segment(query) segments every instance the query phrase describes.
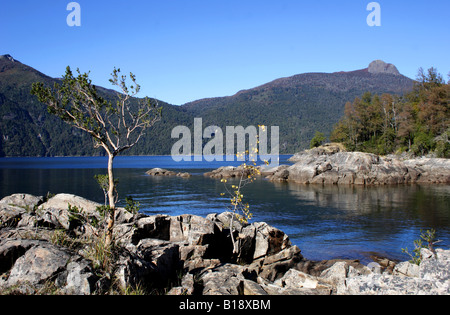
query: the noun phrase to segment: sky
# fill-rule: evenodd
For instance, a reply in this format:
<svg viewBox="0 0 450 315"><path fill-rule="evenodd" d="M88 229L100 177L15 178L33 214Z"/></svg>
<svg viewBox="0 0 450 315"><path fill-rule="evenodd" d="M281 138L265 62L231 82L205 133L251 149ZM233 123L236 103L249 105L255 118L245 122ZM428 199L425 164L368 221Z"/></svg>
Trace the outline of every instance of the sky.
<svg viewBox="0 0 450 315"><path fill-rule="evenodd" d="M125 73L134 72L141 87L140 97L148 96L177 105L204 98L233 95L241 90L253 88L279 78L309 72L325 72L350 71L366 68L371 61L378 59L396 65L401 73L415 79L419 67L426 69L434 66L447 80L450 72L450 1L398 0L379 0L381 26L369 26L367 22L369 0L186 0L78 0L81 26L68 26L67 16L76 11L66 9L70 0L3 0L0 9L0 55L9 54L18 60L52 77L61 77L68 65L88 73L95 84L110 88L109 77L115 66Z"/></svg>

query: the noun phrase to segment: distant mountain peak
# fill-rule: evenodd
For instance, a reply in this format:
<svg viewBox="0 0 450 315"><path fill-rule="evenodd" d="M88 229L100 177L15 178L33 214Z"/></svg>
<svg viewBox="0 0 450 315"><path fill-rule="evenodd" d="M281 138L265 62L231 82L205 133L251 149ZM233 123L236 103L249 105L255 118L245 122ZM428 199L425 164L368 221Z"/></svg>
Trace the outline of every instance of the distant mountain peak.
<svg viewBox="0 0 450 315"><path fill-rule="evenodd" d="M368 72L372 74L386 74L401 75L395 65L388 63L385 62L381 60L374 60L376 61L371 62L368 68Z"/></svg>
<svg viewBox="0 0 450 315"><path fill-rule="evenodd" d="M16 62L17 60L14 59L11 55L7 54L3 55L0 55L0 59L6 59L12 62Z"/></svg>

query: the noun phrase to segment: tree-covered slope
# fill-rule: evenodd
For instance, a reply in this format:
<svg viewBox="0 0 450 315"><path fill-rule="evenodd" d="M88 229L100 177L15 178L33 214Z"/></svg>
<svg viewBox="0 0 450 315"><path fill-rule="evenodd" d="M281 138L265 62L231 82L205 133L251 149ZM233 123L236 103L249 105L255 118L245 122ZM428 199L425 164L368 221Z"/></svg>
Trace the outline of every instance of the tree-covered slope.
<svg viewBox="0 0 450 315"><path fill-rule="evenodd" d="M37 82L42 82L47 85L51 86L59 80L51 78L28 66L21 63L10 56L0 56L0 156L78 156L103 154L102 150L94 149L91 137L80 130L72 128L56 117L48 113L45 105L38 102L37 98L30 94L32 83ZM187 113L185 109L158 101L163 108L163 119L149 131L137 147L126 153L136 155L169 154L171 145L171 129L180 124L187 125L192 124L191 115ZM98 90L108 99L114 99L116 91L100 88Z"/></svg>
<svg viewBox="0 0 450 315"><path fill-rule="evenodd" d="M280 143L281 153L293 153L309 146L310 141L316 131L324 132L328 136L335 125L343 115L345 103L361 96L364 92L402 94L411 90L413 85L412 80L399 74L395 67L381 62L374 62L366 69L351 72L302 74L287 78L282 78L253 89L241 91L233 96L200 100L181 106L175 106L159 101L163 109L163 117L132 150L128 151L128 155L168 155L177 139L171 139L171 131L175 126L182 125L191 128L195 117L203 118L203 128L212 125L217 125L225 130L225 126L238 126L263 125L280 127ZM30 93L32 83L37 82L53 85L58 79L51 78L9 56L0 56L0 156L73 156L102 154L101 150L94 149L90 137L79 130L75 130L47 112L46 106L40 103ZM102 88L98 89L108 98L113 99L116 92Z"/></svg>
<svg viewBox="0 0 450 315"><path fill-rule="evenodd" d="M388 73L370 73L367 69L357 71L334 73L313 73L303 74L277 80L253 89L242 91L233 96L200 100L184 105L195 117L202 117L205 125L216 124L222 128L227 125L255 125L280 126L280 146L283 152L292 153L309 146L309 142L314 135L315 131L320 131L329 135L333 127L343 115L345 103L361 95L365 92L402 94L411 90L414 81L404 76Z"/></svg>

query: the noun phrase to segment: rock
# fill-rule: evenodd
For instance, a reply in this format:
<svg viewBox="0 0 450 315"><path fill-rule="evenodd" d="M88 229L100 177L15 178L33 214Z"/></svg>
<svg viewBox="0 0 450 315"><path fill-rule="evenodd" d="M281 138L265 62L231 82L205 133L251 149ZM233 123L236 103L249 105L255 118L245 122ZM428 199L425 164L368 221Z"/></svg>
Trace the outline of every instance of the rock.
<svg viewBox="0 0 450 315"><path fill-rule="evenodd" d="M372 263L369 263L367 267L371 270L371 272L375 273L376 274L380 274L382 273L380 264L379 264L375 262L370 262Z"/></svg>
<svg viewBox="0 0 450 315"><path fill-rule="evenodd" d="M253 255L253 259L255 260L262 257L267 256L273 255L291 246L291 243L288 236L283 232L275 228L270 226L266 223L255 223L254 225L256 229L255 246L255 250Z"/></svg>
<svg viewBox="0 0 450 315"><path fill-rule="evenodd" d="M137 227L138 239L152 238L161 240L165 240L167 241L171 240L170 234L171 226L173 221L170 216L166 215L157 215L153 216L145 216L136 220L135 224Z"/></svg>
<svg viewBox="0 0 450 315"><path fill-rule="evenodd" d="M230 228L231 219L233 214L230 212L224 212L219 214L215 213L213 214L209 214L206 218L211 221L218 227L220 231L223 231ZM237 216L236 215L233 221L233 229L237 231L241 231L244 227L248 226L248 224L242 223L238 220Z"/></svg>
<svg viewBox="0 0 450 315"><path fill-rule="evenodd" d="M342 152L346 152L345 148L342 144L338 143L328 143L330 144L325 144L322 146L301 152L297 153L292 157L288 160L291 162L298 162L302 161L305 157L318 157L324 155L332 155L336 153Z"/></svg>
<svg viewBox="0 0 450 315"><path fill-rule="evenodd" d="M1 237L5 240L0 241L0 273L4 273L9 271L14 265L18 258L22 256L31 248L39 245L41 243L36 240L22 240L8 239Z"/></svg>
<svg viewBox="0 0 450 315"><path fill-rule="evenodd" d="M190 178L191 176L191 174L186 172L178 172L171 171L164 169L159 168L155 168L146 172L147 175L160 177L167 176L174 176L184 178Z"/></svg>
<svg viewBox="0 0 450 315"><path fill-rule="evenodd" d="M5 204L17 207L20 207L30 211L32 211L36 206L40 205L43 201L43 197L41 196L37 197L29 194L14 194L6 197L1 200L0 199L0 204Z"/></svg>
<svg viewBox="0 0 450 315"><path fill-rule="evenodd" d="M247 169L242 165L237 167L229 166L221 167L217 169L210 172L204 173L204 176L218 179L239 178L243 175L243 178L247 178L250 174L251 170Z"/></svg>
<svg viewBox="0 0 450 315"><path fill-rule="evenodd" d="M134 288L138 286L151 287L153 284L152 274L157 275L157 271L155 266L149 262L146 261L140 257L133 251L122 251L116 259L114 265L114 272L113 277L118 286L123 290L130 288ZM159 287L161 284L157 282L154 287ZM161 280L161 278L155 277L157 281Z"/></svg>
<svg viewBox="0 0 450 315"><path fill-rule="evenodd" d="M325 283L327 283L333 286L334 287L336 287L340 285L344 282L347 276L348 271L348 267L346 263L344 262L337 262L331 267L322 272L319 278L320 279Z"/></svg>
<svg viewBox="0 0 450 315"><path fill-rule="evenodd" d="M157 276L153 275L152 281L157 281L163 286L167 284L169 280L173 279L177 276L176 271L180 269L179 250L179 245L170 242L152 239L144 239L139 242L136 249L139 257L150 263L156 268L152 269L157 273ZM155 280L156 277L159 280Z"/></svg>
<svg viewBox="0 0 450 315"><path fill-rule="evenodd" d="M368 71L369 73L374 74L384 74L401 75L395 65L388 63L383 62L385 61L379 60L375 60L369 64Z"/></svg>
<svg viewBox="0 0 450 315"><path fill-rule="evenodd" d="M393 275L400 276L414 277L418 278L419 276L419 270L420 270L418 265L410 263L411 262L403 262L396 265L393 271Z"/></svg>
<svg viewBox="0 0 450 315"><path fill-rule="evenodd" d="M436 249L434 253L427 249L422 249L421 251L422 261L420 265L419 272L419 278L430 281L439 281L439 285L449 288L450 282L450 251L441 249Z"/></svg>
<svg viewBox="0 0 450 315"><path fill-rule="evenodd" d="M255 282L247 279L244 279L242 283L242 295L249 296L265 296L269 294L264 290L262 286Z"/></svg>
<svg viewBox="0 0 450 315"><path fill-rule="evenodd" d="M278 176L273 175L270 179L274 181L284 181L295 182L300 184L345 185L386 185L420 183L450 183L450 160L446 159L425 158L404 161L391 157L383 157L368 153L354 152L345 152L337 150L332 150L325 152L321 149L317 148L296 154L291 160L297 163L283 170L283 173Z"/></svg>
<svg viewBox="0 0 450 315"><path fill-rule="evenodd" d="M120 221L114 228L115 242L114 251L103 257L100 229L82 233L81 228L89 225L73 226L72 214L64 204L70 199L77 206L89 208L92 203L75 196L61 196L45 206L41 205L35 212L0 203L1 214L10 224L0 228L0 291L27 294L42 293L51 288L60 294L99 294L110 292L112 286L123 290L139 286L149 292L168 292L172 294L239 295L264 295L395 294L431 294L448 295L450 291L450 251L438 249L434 251L422 249L422 262L420 266L404 263L396 264L384 258L377 258L377 266L393 270L391 274L385 271L381 274L376 273L354 260L332 260L317 262L306 260L297 246L292 246L286 234L264 222L242 223L236 220L231 230L230 223L233 213L210 214L205 218L192 215L171 216L163 215L148 216L141 214L132 215L118 214ZM233 255L230 236L231 231L238 243L239 255ZM326 173L329 167L323 163L322 170ZM17 218L24 225L13 224ZM89 211L84 211L80 215L89 216ZM74 221L85 221L81 218Z"/></svg>
<svg viewBox="0 0 450 315"><path fill-rule="evenodd" d="M66 209L50 208L40 209L38 211L39 218L41 219L38 224L40 226L47 226L56 229L60 229L62 228L68 230L70 229L71 218L71 214L69 212L67 208Z"/></svg>
<svg viewBox="0 0 450 315"><path fill-rule="evenodd" d="M202 217L191 215L184 215L180 216L171 218L170 227L170 241L175 242L185 242L191 245L202 245L209 244L214 237L215 230L214 223L211 221Z"/></svg>
<svg viewBox="0 0 450 315"><path fill-rule="evenodd" d="M412 178L411 182L422 183L450 183L450 159L436 158L416 158L418 159L407 160L403 162L408 169L411 174Z"/></svg>
<svg viewBox="0 0 450 315"><path fill-rule="evenodd" d="M272 282L281 277L289 270L296 267L299 262L303 259L300 249L296 246L292 246L281 251L274 255L266 257L263 259L259 269L256 270L259 276L271 282Z"/></svg>
<svg viewBox="0 0 450 315"><path fill-rule="evenodd" d="M200 277L200 281L203 283L203 288L202 295L240 295L242 282L245 280L244 273L246 269L244 266L228 264L217 267L211 270L209 270Z"/></svg>
<svg viewBox="0 0 450 315"><path fill-rule="evenodd" d="M177 174L174 172L159 168L155 168L146 172L147 175L154 176L174 176Z"/></svg>
<svg viewBox="0 0 450 315"><path fill-rule="evenodd" d="M96 285L98 278L93 272L91 265L88 260L81 259L78 261L71 262L66 266L66 271L62 279L63 280L59 279L59 281L63 282L58 285L62 287L61 289L61 293L71 295L90 295L95 293Z"/></svg>
<svg viewBox="0 0 450 315"><path fill-rule="evenodd" d="M167 294L168 295L192 295L194 294L195 286L194 277L192 274L188 273L189 274L184 275L181 283L181 286L172 288Z"/></svg>
<svg viewBox="0 0 450 315"><path fill-rule="evenodd" d="M97 215L97 208L102 206L102 204L96 203L81 197L69 194L58 194L53 197L43 204L39 206L39 210L54 209L67 210L69 204L73 207L77 207L80 211L82 210L86 213L90 215Z"/></svg>
<svg viewBox="0 0 450 315"><path fill-rule="evenodd" d="M318 278L309 275L299 271L292 269L290 269L281 279L277 280L274 284L286 289L285 292L291 289L298 291L302 291L302 289L308 289L304 292L308 294L321 295L331 295L332 287L323 282Z"/></svg>
<svg viewBox="0 0 450 315"><path fill-rule="evenodd" d="M265 170L261 172L261 175L264 176L271 181L276 182L284 182L288 180L289 176L288 165L281 165L279 166L271 169Z"/></svg>
<svg viewBox="0 0 450 315"><path fill-rule="evenodd" d="M0 228L3 227L17 227L22 217L26 212L23 208L3 203L0 203Z"/></svg>
<svg viewBox="0 0 450 315"><path fill-rule="evenodd" d="M0 270L3 272L12 265L7 279L3 285L5 287L13 287L19 292L26 294L33 294L38 290L43 288L50 281L56 280L55 284L62 294L92 294L94 291L94 285L97 278L93 273L91 268L89 262L76 255L74 255L68 251L57 247L45 241L15 240L17 241L8 241L0 243L0 259L2 268ZM8 265L5 261L9 261Z"/></svg>
<svg viewBox="0 0 450 315"><path fill-rule="evenodd" d="M398 264L394 271L393 275L385 274L372 274L346 278L345 285L338 288L338 294L357 295L446 295L450 294L450 251L446 251L441 249L437 249L435 254L426 249L421 249L422 261L418 269L404 263Z"/></svg>

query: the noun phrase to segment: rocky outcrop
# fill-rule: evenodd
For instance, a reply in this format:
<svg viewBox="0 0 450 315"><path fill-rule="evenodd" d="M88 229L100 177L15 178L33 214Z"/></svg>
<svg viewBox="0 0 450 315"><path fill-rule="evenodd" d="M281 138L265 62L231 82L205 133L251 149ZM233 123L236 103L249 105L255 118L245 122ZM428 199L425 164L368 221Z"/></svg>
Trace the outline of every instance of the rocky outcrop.
<svg viewBox="0 0 450 315"><path fill-rule="evenodd" d="M353 277L349 277L338 283L337 288L337 294L354 295L446 295L450 294L450 251L447 250L437 249L434 253L426 248L421 250L422 261L419 267L408 262L400 264L394 269L394 275L387 274L371 273L365 275Z"/></svg>
<svg viewBox="0 0 450 315"><path fill-rule="evenodd" d="M113 287L123 291L136 286L149 292L161 292L177 295L318 295L343 294L449 294L450 251L438 250L434 253L423 251L422 265L416 266L406 262L396 265L388 261L385 271L379 265L366 267L357 261L335 260L316 262L305 259L297 246L293 246L284 232L263 222L243 224L236 220L231 230L229 224L232 213L210 214L205 218L189 214L180 216L131 214L124 209L117 209L115 230L115 246L111 252L102 252L101 230L104 223L92 208L96 204L74 195L58 195L46 201L29 195L11 196L6 199L7 203L0 202L0 216L2 220L0 231L0 293L44 294L49 292L63 294L99 294L110 293ZM238 243L239 255L232 255L231 232Z"/></svg>
<svg viewBox="0 0 450 315"><path fill-rule="evenodd" d="M174 176L178 177L187 178L191 177L191 174L186 172L176 172L164 169L159 168L155 168L146 172L147 175L161 177L165 177L163 176L170 177Z"/></svg>
<svg viewBox="0 0 450 315"><path fill-rule="evenodd" d="M333 146L329 147L323 147L305 151L294 155L291 159L295 164L289 167L283 166L272 170L272 173L266 176L273 181L286 181L304 184L356 185L386 185L399 184L450 183L450 159L426 158L421 158L403 161L394 157L383 157L368 153L354 152L344 152L338 147Z"/></svg>
<svg viewBox="0 0 450 315"><path fill-rule="evenodd" d="M251 173L250 169L245 168L242 164L241 166L236 167L230 166L221 167L213 171L204 173L204 176L207 177L219 179L225 179L239 177L243 176L243 178L247 178Z"/></svg>
<svg viewBox="0 0 450 315"><path fill-rule="evenodd" d="M368 68L368 72L372 74L384 74L401 75L395 65L388 63L383 62L385 61L380 60L376 60L372 62L371 62Z"/></svg>
<svg viewBox="0 0 450 315"><path fill-rule="evenodd" d="M347 152L347 151L343 145L339 143L328 143L330 144L325 144L321 146L300 152L297 153L288 160L291 162L301 162L304 158L313 157L318 157L324 155L332 155L336 153L343 152Z"/></svg>

